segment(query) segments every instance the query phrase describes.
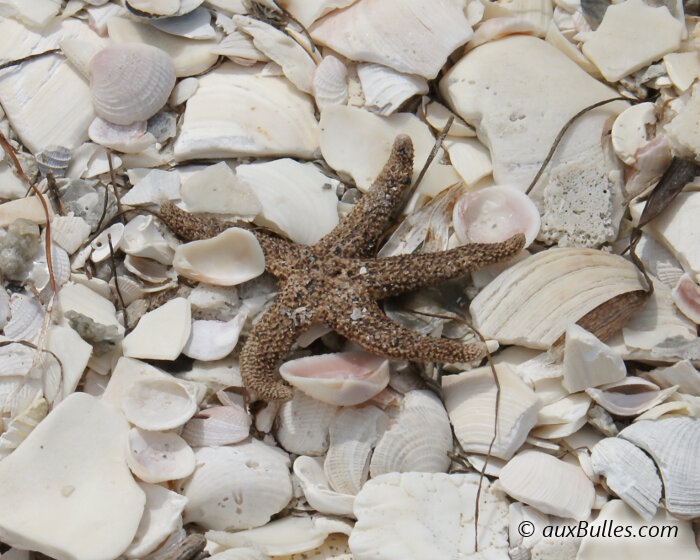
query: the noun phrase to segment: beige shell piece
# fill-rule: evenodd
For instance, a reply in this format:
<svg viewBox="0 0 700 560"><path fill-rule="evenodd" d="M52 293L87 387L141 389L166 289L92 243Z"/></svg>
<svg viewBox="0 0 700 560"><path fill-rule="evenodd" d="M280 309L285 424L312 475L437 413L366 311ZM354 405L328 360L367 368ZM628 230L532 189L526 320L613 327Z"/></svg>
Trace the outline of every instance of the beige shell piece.
<svg viewBox="0 0 700 560"><path fill-rule="evenodd" d="M671 53L664 56L663 58L667 73L676 88L681 92L688 90L696 78L700 77L700 55L697 51Z"/></svg>
<svg viewBox="0 0 700 560"><path fill-rule="evenodd" d="M647 102L633 105L618 115L613 124L611 137L614 150L620 159L627 165L633 165L636 161L636 153L648 142L647 127L656 123L655 107L653 103Z"/></svg>
<svg viewBox="0 0 700 560"><path fill-rule="evenodd" d="M648 522L653 518L657 510L661 497L662 485L654 463L651 458L636 446L625 439L619 438L606 438L597 443L591 451L591 463L595 473L601 476L605 476L607 486Z"/></svg>
<svg viewBox="0 0 700 560"><path fill-rule="evenodd" d="M700 286L686 273L681 277L671 293L674 302L680 311L688 318L697 324L700 324Z"/></svg>
<svg viewBox="0 0 700 560"><path fill-rule="evenodd" d="M140 178L136 179L132 188L121 199L122 203L132 205L155 204L168 200L175 200L180 198L180 180L179 176L176 172L153 169Z"/></svg>
<svg viewBox="0 0 700 560"><path fill-rule="evenodd" d="M497 40L509 35L516 34L522 34L537 35L537 29L534 24L520 17L501 16L487 19L480 24L475 31L473 36L469 41L466 49L471 50L487 42Z"/></svg>
<svg viewBox="0 0 700 560"><path fill-rule="evenodd" d="M585 391L601 406L613 415L620 416L635 416L664 401L676 391L676 386L661 390L654 383L638 377L627 377L622 380L604 385L598 388L589 388Z"/></svg>
<svg viewBox="0 0 700 560"><path fill-rule="evenodd" d="M365 99L365 108L370 111L383 116L387 116L397 111L401 105L411 97L428 93L428 84L424 77L409 74L405 74L383 65L371 63L362 63L357 66L357 72Z"/></svg>
<svg viewBox="0 0 700 560"><path fill-rule="evenodd" d="M450 161L467 186L471 188L482 180L490 176L493 170L491 156L488 149L480 141L475 138L461 137L463 138L448 138L443 144L449 155Z"/></svg>
<svg viewBox="0 0 700 560"><path fill-rule="evenodd" d="M128 125L138 121L144 121L152 116L166 103L175 83L175 71L171 58L163 51L145 44L128 43L111 45L98 53L90 60L91 88L95 110L99 116L112 123L119 125Z"/></svg>
<svg viewBox="0 0 700 560"><path fill-rule="evenodd" d="M344 105L348 99L347 69L346 65L339 59L332 55L326 55L316 67L312 78L311 89L318 107L321 110L328 106L337 105Z"/></svg>
<svg viewBox="0 0 700 560"><path fill-rule="evenodd" d="M389 427L382 435L377 443L370 462L370 476L375 477L386 473L399 472L445 472L448 468L451 460L447 454L453 450L452 432L447 414L442 404L432 392L424 390L415 390L404 395L398 415L392 420Z"/></svg>
<svg viewBox="0 0 700 560"><path fill-rule="evenodd" d="M132 428L129 433L127 443L127 462L133 474L143 481L151 483L157 483L180 479L190 475L195 470L195 462L194 453L185 440L173 432L148 431L137 428Z"/></svg>
<svg viewBox="0 0 700 560"><path fill-rule="evenodd" d="M292 399L282 404L278 414L278 426L276 434L277 439L282 447L289 452L301 455L319 456L327 451L329 444L329 427L339 407L327 404L308 396L297 389Z"/></svg>
<svg viewBox="0 0 700 560"><path fill-rule="evenodd" d="M251 417L240 402L230 406L218 406L202 410L186 423L182 432L182 436L192 447L213 447L237 443L248 437L251 423Z"/></svg>
<svg viewBox="0 0 700 560"><path fill-rule="evenodd" d="M132 384L128 391L121 401L123 412L131 423L145 430L169 430L183 425L197 412L197 404L195 396L184 385L173 379L167 378L160 378L156 379L142 379Z"/></svg>
<svg viewBox="0 0 700 560"><path fill-rule="evenodd" d="M212 320L197 320L193 322L190 336L183 349L183 353L190 358L203 361L214 361L224 358L230 354L238 343L239 336L247 318L247 312L242 312L227 322Z"/></svg>
<svg viewBox="0 0 700 560"><path fill-rule="evenodd" d="M120 249L126 254L139 257L152 259L164 265L169 265L172 263L175 251L171 245L164 237L156 225L153 216L149 216L139 215L130 220L126 225L124 229L120 245Z"/></svg>
<svg viewBox="0 0 700 560"><path fill-rule="evenodd" d="M190 212L201 212L231 214L242 216L255 216L262 210L259 200L249 186L236 178L233 172L226 162L220 162L195 172L183 181L181 192L183 201Z"/></svg>
<svg viewBox="0 0 700 560"><path fill-rule="evenodd" d="M156 140L152 133L146 131L147 121L138 121L125 125L120 125L112 123L97 116L91 124L88 130L88 134L91 140L97 144L125 153L138 153L146 149L155 144Z"/></svg>
<svg viewBox="0 0 700 560"><path fill-rule="evenodd" d="M324 472L323 459L304 456L300 456L294 462L293 471L303 490L306 499L310 506L320 513L335 515L353 516L354 495L338 493L332 490Z"/></svg>
<svg viewBox="0 0 700 560"><path fill-rule="evenodd" d="M442 384L446 408L456 436L462 447L466 452L487 454L494 434L494 418L496 407L496 387L491 368L487 366L454 375L442 377ZM493 456L508 460L518 450L537 421L537 413L541 405L537 396L527 385L516 376L511 367L504 363L496 366L500 387L500 405L497 437L491 450Z"/></svg>
<svg viewBox="0 0 700 560"><path fill-rule="evenodd" d="M621 357L613 352L611 348L602 342L594 335L576 324L572 324L567 327L565 343L563 385L571 394L588 388L622 380L627 374L625 364Z"/></svg>
<svg viewBox="0 0 700 560"><path fill-rule="evenodd" d="M179 356L189 337L191 330L191 311L189 301L182 297L178 297L147 313L140 319L135 329L124 338L122 346L124 356L135 358L174 360Z"/></svg>
<svg viewBox="0 0 700 560"><path fill-rule="evenodd" d="M206 529L225 530L240 530L265 525L273 515L282 510L293 497L288 455L280 450L254 439L249 442L215 448L205 447L197 449L195 453L197 467L194 473L179 484L178 491L188 499L184 517L185 524L195 522Z"/></svg>
<svg viewBox="0 0 700 560"><path fill-rule="evenodd" d="M476 136L475 130L464 122L461 118L453 113L446 107L442 104L436 101L432 101L428 96L422 97L422 109L426 122L437 132L443 131L450 117L454 119L447 135L449 137L472 137Z"/></svg>
<svg viewBox="0 0 700 560"><path fill-rule="evenodd" d="M488 285L472 300L470 311L474 324L485 337L497 339L501 344L517 344L532 348L547 349L562 335L569 324L574 323L599 305L618 295L632 291L645 289L638 271L632 263L619 256L589 249L561 248L549 250L533 255L509 268Z"/></svg>

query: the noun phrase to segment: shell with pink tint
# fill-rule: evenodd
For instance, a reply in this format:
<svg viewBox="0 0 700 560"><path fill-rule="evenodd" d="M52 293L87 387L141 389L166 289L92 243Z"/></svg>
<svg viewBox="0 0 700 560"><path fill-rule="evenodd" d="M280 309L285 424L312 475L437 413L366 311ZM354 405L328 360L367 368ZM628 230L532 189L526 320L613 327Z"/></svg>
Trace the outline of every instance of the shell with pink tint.
<svg viewBox="0 0 700 560"><path fill-rule="evenodd" d="M526 246L530 245L538 235L541 222L539 211L536 206L528 196L513 187L497 185L463 194L456 202L453 213L453 226L458 239L463 243L491 243L504 241L518 233L523 233L526 238Z"/></svg>
<svg viewBox="0 0 700 560"><path fill-rule="evenodd" d="M680 279L672 291L672 297L674 302L680 311L687 317L697 324L700 324L700 288L686 272Z"/></svg>
<svg viewBox="0 0 700 560"><path fill-rule="evenodd" d="M192 450L185 440L173 432L163 432L142 430L138 428L132 428L128 434L127 449L127 463L133 474L145 482L156 483L180 479L190 475L195 470L195 457Z"/></svg>
<svg viewBox="0 0 700 560"><path fill-rule="evenodd" d="M220 406L204 409L186 423L183 429L182 436L192 447L212 447L233 444L241 441L248 437L251 423L251 418L244 407L242 401L234 406Z"/></svg>
<svg viewBox="0 0 700 560"><path fill-rule="evenodd" d="M280 366L280 374L287 382L313 398L323 402L339 406L352 406L369 400L385 388L389 382L390 374L388 360L365 352L353 351L312 356L289 361Z"/></svg>

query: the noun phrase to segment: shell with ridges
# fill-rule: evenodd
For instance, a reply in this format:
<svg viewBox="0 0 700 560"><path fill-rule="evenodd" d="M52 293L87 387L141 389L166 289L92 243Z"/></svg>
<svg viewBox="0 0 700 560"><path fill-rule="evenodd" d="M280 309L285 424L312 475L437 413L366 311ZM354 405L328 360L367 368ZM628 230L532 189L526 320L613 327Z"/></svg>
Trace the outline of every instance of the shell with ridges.
<svg viewBox="0 0 700 560"><path fill-rule="evenodd" d="M382 116L386 116L398 110L404 102L415 95L420 95L428 93L428 84L425 78L409 74L404 74L379 64L368 63L357 65L357 71L365 98L365 107L369 110Z"/></svg>
<svg viewBox="0 0 700 560"><path fill-rule="evenodd" d="M344 105L348 99L347 69L344 63L339 59L332 55L326 55L317 66L313 75L311 87L316 103L320 110L332 105Z"/></svg>
<svg viewBox="0 0 700 560"><path fill-rule="evenodd" d="M9 423L6 430L0 436L0 461L8 455L21 444L31 432L48 413L48 402L43 397L35 401L27 408L22 412L13 418Z"/></svg>
<svg viewBox="0 0 700 560"><path fill-rule="evenodd" d="M300 391L296 390L292 399L282 404L278 416L278 427L276 435L281 446L287 451L301 455L319 456L325 453L329 444L329 427L336 413L338 407L321 402L306 395Z"/></svg>
<svg viewBox="0 0 700 560"><path fill-rule="evenodd" d="M251 423L251 418L241 403L234 406L219 406L202 410L185 424L182 434L183 438L191 445L195 447L213 447L236 443L248 437Z"/></svg>
<svg viewBox="0 0 700 560"><path fill-rule="evenodd" d="M354 499L353 495L337 493L331 489L323 469L323 459L304 456L300 456L294 462L293 471L303 489L305 497L310 506L321 513L348 516L352 516L352 511Z"/></svg>

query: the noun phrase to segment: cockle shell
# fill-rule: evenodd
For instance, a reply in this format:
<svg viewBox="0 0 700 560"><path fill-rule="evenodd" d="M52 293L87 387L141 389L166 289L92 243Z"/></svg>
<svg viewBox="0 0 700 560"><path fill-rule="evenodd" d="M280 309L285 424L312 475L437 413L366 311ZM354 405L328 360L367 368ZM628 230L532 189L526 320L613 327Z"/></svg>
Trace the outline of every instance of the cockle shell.
<svg viewBox="0 0 700 560"><path fill-rule="evenodd" d="M91 88L95 110L99 116L112 123L119 125L128 125L138 121L144 121L151 117L166 103L175 83L175 70L171 59L166 53L157 48L142 44L126 43L112 45L99 52L90 60Z"/></svg>
<svg viewBox="0 0 700 560"><path fill-rule="evenodd" d="M320 110L332 105L344 105L348 99L347 69L344 63L339 59L332 55L326 55L316 67L313 75L311 87L316 103Z"/></svg>
<svg viewBox="0 0 700 560"><path fill-rule="evenodd" d="M529 246L537 237L540 227L540 216L536 206L529 197L517 189L506 186L491 186L481 189L465 193L455 203L453 214L453 225L457 236L462 243L490 243L504 241L517 233L523 233L526 238L525 247Z"/></svg>
<svg viewBox="0 0 700 560"><path fill-rule="evenodd" d="M181 482L178 489L188 500L184 517L185 523L195 522L207 529L224 530L238 530L261 526L268 522L271 516L282 510L289 502L292 496L292 489L288 456L280 450L254 439L249 442L214 448L205 447L197 449L195 453L197 467L193 475Z"/></svg>
<svg viewBox="0 0 700 560"><path fill-rule="evenodd" d="M155 379L142 379L132 384L121 403L123 412L131 423L145 430L166 430L176 428L183 425L193 416L197 409L196 398L187 388L177 381L166 377Z"/></svg>
<svg viewBox="0 0 700 560"><path fill-rule="evenodd" d="M370 473L372 477L394 472L445 472L449 466L450 460L448 454L453 449L452 433L447 415L441 402L430 391L416 390L408 393L404 396L399 413L378 441L370 462Z"/></svg>
<svg viewBox="0 0 700 560"><path fill-rule="evenodd" d="M254 234L247 230L233 227L210 239L189 242L181 245L176 249L173 261L173 265L178 274L194 280L211 284L225 286L232 286L248 281L263 273L265 266L265 259L261 248Z"/></svg>
<svg viewBox="0 0 700 560"><path fill-rule="evenodd" d="M585 391L601 406L613 415L622 416L635 416L662 402L675 392L677 387L671 387L661 390L651 382L638 377L627 377L619 381L607 384L597 388L589 388Z"/></svg>
<svg viewBox="0 0 700 560"><path fill-rule="evenodd" d="M251 423L251 419L242 402L227 406L218 406L202 410L185 424L182 433L183 438L191 445L195 447L213 447L237 443L248 437Z"/></svg>
<svg viewBox="0 0 700 560"><path fill-rule="evenodd" d="M337 411L337 407L321 402L306 395L297 389L292 399L282 404L278 416L278 427L276 435L281 446L287 451L301 455L319 456L327 451L329 443L329 427Z"/></svg>
<svg viewBox="0 0 700 560"><path fill-rule="evenodd" d="M322 458L314 458L306 456L301 456L294 460L293 471L303 489L305 497L310 506L320 513L348 516L352 516L354 497L353 495L337 493L330 488L329 483L324 473L323 462Z"/></svg>
<svg viewBox="0 0 700 560"><path fill-rule="evenodd" d="M389 360L364 352L345 352L341 353L306 357L286 362L280 366L280 374L287 382L317 400L337 406L350 406L359 404L368 400L385 388L389 382Z"/></svg>
<svg viewBox="0 0 700 560"><path fill-rule="evenodd" d="M65 177L66 171L69 165L71 158L71 150L67 148L59 146L50 146L35 156L37 164L42 175L45 176L50 172L57 178Z"/></svg>
<svg viewBox="0 0 700 560"><path fill-rule="evenodd" d="M134 475L146 482L157 483L180 479L190 475L195 470L195 460L194 453L185 440L173 432L148 431L133 427L129 432L127 444L127 462Z"/></svg>

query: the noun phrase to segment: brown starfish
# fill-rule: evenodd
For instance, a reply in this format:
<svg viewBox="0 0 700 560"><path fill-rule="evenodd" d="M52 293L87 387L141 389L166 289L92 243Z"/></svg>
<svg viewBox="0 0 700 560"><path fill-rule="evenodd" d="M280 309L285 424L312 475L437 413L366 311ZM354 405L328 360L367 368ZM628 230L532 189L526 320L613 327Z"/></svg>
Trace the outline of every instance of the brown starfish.
<svg viewBox="0 0 700 560"><path fill-rule="evenodd" d="M276 369L292 346L297 336L313 324L323 324L369 351L382 356L440 363L466 362L485 356L486 349L483 343L463 344L449 340L425 336L404 327L386 317L376 301L462 275L481 266L499 261L520 251L524 245L524 236L520 233L501 243L467 245L441 252L402 255L379 259L371 257L396 208L411 182L413 166L413 149L410 137L402 135L396 139L389 159L372 188L333 230L312 246L300 246L269 232L254 230L265 256L265 270L279 279L279 290L275 300L254 326L241 351L240 364L245 386L266 400L285 400L292 397L292 388L275 379ZM231 226L215 219L199 218L181 210L170 203L164 203L160 212L165 223L180 237L186 240L210 238Z"/></svg>

